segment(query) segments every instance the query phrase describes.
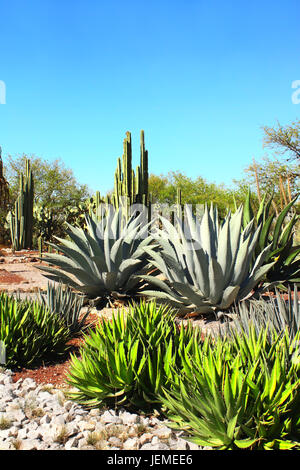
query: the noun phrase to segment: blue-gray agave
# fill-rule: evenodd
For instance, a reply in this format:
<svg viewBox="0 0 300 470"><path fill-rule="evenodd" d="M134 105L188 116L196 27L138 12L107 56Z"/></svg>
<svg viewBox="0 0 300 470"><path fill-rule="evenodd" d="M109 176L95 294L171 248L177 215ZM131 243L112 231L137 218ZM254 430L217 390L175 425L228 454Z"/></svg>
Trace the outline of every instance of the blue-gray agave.
<svg viewBox="0 0 300 470"><path fill-rule="evenodd" d="M95 218L86 215L86 230L68 225L67 233L70 239L63 239L56 237L61 245L49 244L62 254L48 254L42 260L61 269L41 265L40 269L47 272L46 277L70 286L80 292L84 293L89 298L101 298L105 300L123 298L138 295L144 283L137 275L147 272L148 259L144 248L150 244L152 239L148 234L148 225L144 224L143 213L137 216L133 215L126 222L121 210L115 211L110 209L98 224Z"/></svg>
<svg viewBox="0 0 300 470"><path fill-rule="evenodd" d="M158 230L157 240L161 249L157 251L149 247L144 248L151 257L152 263L167 279L165 281L153 276L141 276L150 284L154 285L157 290L147 290L143 293L169 302L183 312L209 313L227 309L236 301L247 297L274 263L263 265L265 257L270 247L266 247L257 258L254 267L250 268L254 250L258 239L260 227L254 230L252 221L242 230L242 219L243 211L242 206L235 214L228 213L223 223L219 224L217 209L212 204L210 210L206 207L201 221L196 220L188 207L186 212L184 232L181 226L180 221L176 218L176 228L166 219L161 216L162 230Z"/></svg>

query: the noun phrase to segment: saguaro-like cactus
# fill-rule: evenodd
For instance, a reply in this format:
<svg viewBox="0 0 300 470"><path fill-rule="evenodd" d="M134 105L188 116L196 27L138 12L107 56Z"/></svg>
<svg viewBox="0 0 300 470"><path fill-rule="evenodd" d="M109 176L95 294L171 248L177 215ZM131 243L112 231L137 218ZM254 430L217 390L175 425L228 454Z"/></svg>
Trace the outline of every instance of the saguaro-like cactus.
<svg viewBox="0 0 300 470"><path fill-rule="evenodd" d="M32 248L33 213L33 205L34 185L32 172L30 168L30 160L26 159L26 165L25 178L23 174L20 175L20 185L19 194L15 204L15 209L14 213L10 212L8 215L8 219L10 228L12 247L13 250L20 250L26 248Z"/></svg>
<svg viewBox="0 0 300 470"><path fill-rule="evenodd" d="M123 157L118 159L117 168L115 173L114 190L112 201L116 208L118 208L120 203L120 197L125 198L129 204L140 203L148 206L149 202L148 187L148 152L145 148L144 137L144 132L142 129L140 136L140 165L136 167L136 171L133 170L132 165L132 149L131 136L130 132L126 132L126 137L123 144Z"/></svg>

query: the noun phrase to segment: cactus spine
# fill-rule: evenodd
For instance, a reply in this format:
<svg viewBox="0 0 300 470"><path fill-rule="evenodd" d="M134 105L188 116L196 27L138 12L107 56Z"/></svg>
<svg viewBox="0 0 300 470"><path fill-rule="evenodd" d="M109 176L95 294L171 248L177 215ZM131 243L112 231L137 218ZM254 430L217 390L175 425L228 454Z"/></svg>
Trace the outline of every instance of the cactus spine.
<svg viewBox="0 0 300 470"><path fill-rule="evenodd" d="M10 212L8 217L10 228L12 247L13 250L20 250L26 248L32 248L33 217L33 205L34 185L32 172L30 168L30 161L26 159L25 179L22 173L20 176L20 185L19 194L15 204L15 210L14 214Z"/></svg>

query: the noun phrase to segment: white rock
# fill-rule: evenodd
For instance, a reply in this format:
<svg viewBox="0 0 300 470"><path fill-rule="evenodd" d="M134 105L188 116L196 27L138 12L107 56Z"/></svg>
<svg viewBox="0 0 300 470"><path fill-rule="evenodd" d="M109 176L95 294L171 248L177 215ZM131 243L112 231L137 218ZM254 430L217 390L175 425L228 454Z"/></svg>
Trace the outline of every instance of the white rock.
<svg viewBox="0 0 300 470"><path fill-rule="evenodd" d="M140 444L142 445L142 446L147 443L152 441L153 435L150 433L145 433L143 434L139 437Z"/></svg>
<svg viewBox="0 0 300 470"><path fill-rule="evenodd" d="M42 418L41 416L40 423L40 425L47 424L49 424L51 421L51 416L49 414L45 414Z"/></svg>
<svg viewBox="0 0 300 470"><path fill-rule="evenodd" d="M123 444L123 449L126 450L137 450L139 447L139 442L138 438L129 438L131 439L127 439Z"/></svg>
<svg viewBox="0 0 300 470"><path fill-rule="evenodd" d="M73 437L67 441L65 445L65 449L67 450L71 450L73 448L77 448L79 440L77 437Z"/></svg>
<svg viewBox="0 0 300 470"><path fill-rule="evenodd" d="M78 444L78 449L82 449L87 446L87 442L85 438L81 438L83 439L79 439Z"/></svg>
<svg viewBox="0 0 300 470"><path fill-rule="evenodd" d="M0 430L0 439L5 439L9 437L9 428L7 429Z"/></svg>
<svg viewBox="0 0 300 470"><path fill-rule="evenodd" d="M24 379L22 384L22 388L27 391L34 390L35 390L37 386L35 381L34 380L30 378L25 378L27 379Z"/></svg>
<svg viewBox="0 0 300 470"><path fill-rule="evenodd" d="M110 411L105 411L101 417L100 419L102 423L112 423L116 424L122 422L122 420L120 420L120 418L111 413L111 409Z"/></svg>
<svg viewBox="0 0 300 470"><path fill-rule="evenodd" d="M1 441L0 439L0 450L13 450L13 446L11 442L5 441Z"/></svg>
<svg viewBox="0 0 300 470"><path fill-rule="evenodd" d="M121 439L120 439L117 437L113 436L109 438L108 441L112 446L117 447L117 448L122 447L122 443Z"/></svg>
<svg viewBox="0 0 300 470"><path fill-rule="evenodd" d="M24 427L18 430L18 439L24 440L23 439L27 438L28 430L28 428L26 427Z"/></svg>
<svg viewBox="0 0 300 470"><path fill-rule="evenodd" d="M120 413L119 417L125 425L129 425L136 424L140 422L140 418L137 414L133 414L128 412L125 412L121 414Z"/></svg>
<svg viewBox="0 0 300 470"><path fill-rule="evenodd" d="M63 408L67 411L70 411L71 410L73 406L73 402L72 402L69 400L65 402L63 406L65 407Z"/></svg>
<svg viewBox="0 0 300 470"><path fill-rule="evenodd" d="M40 392L39 392L38 396L39 400L43 402L43 401L46 402L50 400L52 401L53 399L53 395L50 393L46 391L42 391Z"/></svg>
<svg viewBox="0 0 300 470"><path fill-rule="evenodd" d="M40 441L36 439L26 439L22 441L21 448L19 449L24 450L37 450L40 444Z"/></svg>
<svg viewBox="0 0 300 470"><path fill-rule="evenodd" d="M81 431L94 431L96 426L96 422L93 420L88 421L82 420L83 421L79 421L77 424Z"/></svg>
<svg viewBox="0 0 300 470"><path fill-rule="evenodd" d="M160 427L154 430L153 429L153 434L159 438L162 439L169 439L172 435L172 430L165 426L161 427Z"/></svg>
<svg viewBox="0 0 300 470"><path fill-rule="evenodd" d="M66 424L65 419L63 416L64 415L56 415L58 416L54 416L51 420L51 422L53 425L57 425L62 426Z"/></svg>
<svg viewBox="0 0 300 470"><path fill-rule="evenodd" d="M95 408L96 409L92 409L89 411L89 415L92 417L96 417L100 415L101 413L101 411L99 409Z"/></svg>
<svg viewBox="0 0 300 470"><path fill-rule="evenodd" d="M16 410L10 409L7 414L7 418L11 421L14 422L22 422L26 421L26 417L23 411L19 409L14 409Z"/></svg>

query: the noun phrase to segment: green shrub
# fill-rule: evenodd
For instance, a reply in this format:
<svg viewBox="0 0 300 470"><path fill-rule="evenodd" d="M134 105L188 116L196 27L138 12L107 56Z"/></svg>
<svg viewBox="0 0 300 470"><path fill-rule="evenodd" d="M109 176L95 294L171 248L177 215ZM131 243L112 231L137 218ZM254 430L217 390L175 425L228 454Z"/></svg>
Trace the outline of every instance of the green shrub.
<svg viewBox="0 0 300 470"><path fill-rule="evenodd" d="M299 390L300 364L299 349L300 331L292 341L287 332L280 334L274 333L270 342L267 328L257 334L252 324L248 333L242 331L238 332L230 338L206 339L192 355L187 352L179 379L179 370L173 369L174 384L172 390L165 390L161 397L169 417L173 422L172 427L186 430L190 435L190 440L194 443L220 449L281 449L300 448L300 401Z"/></svg>
<svg viewBox="0 0 300 470"><path fill-rule="evenodd" d="M47 308L36 301L22 301L11 296L5 293L0 293L0 339L3 343L6 357L5 366L12 367L31 366L41 360L45 360L52 357L56 357L66 352L68 348L66 343L68 342L71 336L69 330L58 316L52 314Z"/></svg>
<svg viewBox="0 0 300 470"><path fill-rule="evenodd" d="M155 302L148 303L143 302L131 306L126 318L123 311L113 315L112 322L104 319L89 336L85 335L85 342L81 350L81 357L72 357L67 383L78 390L69 396L78 402L88 406L98 406L118 404L142 409L160 405L158 395L162 386L168 387L172 366L179 366L183 352L189 350L199 336L190 329L181 328L179 335L176 327L172 310L165 306L156 306Z"/></svg>

